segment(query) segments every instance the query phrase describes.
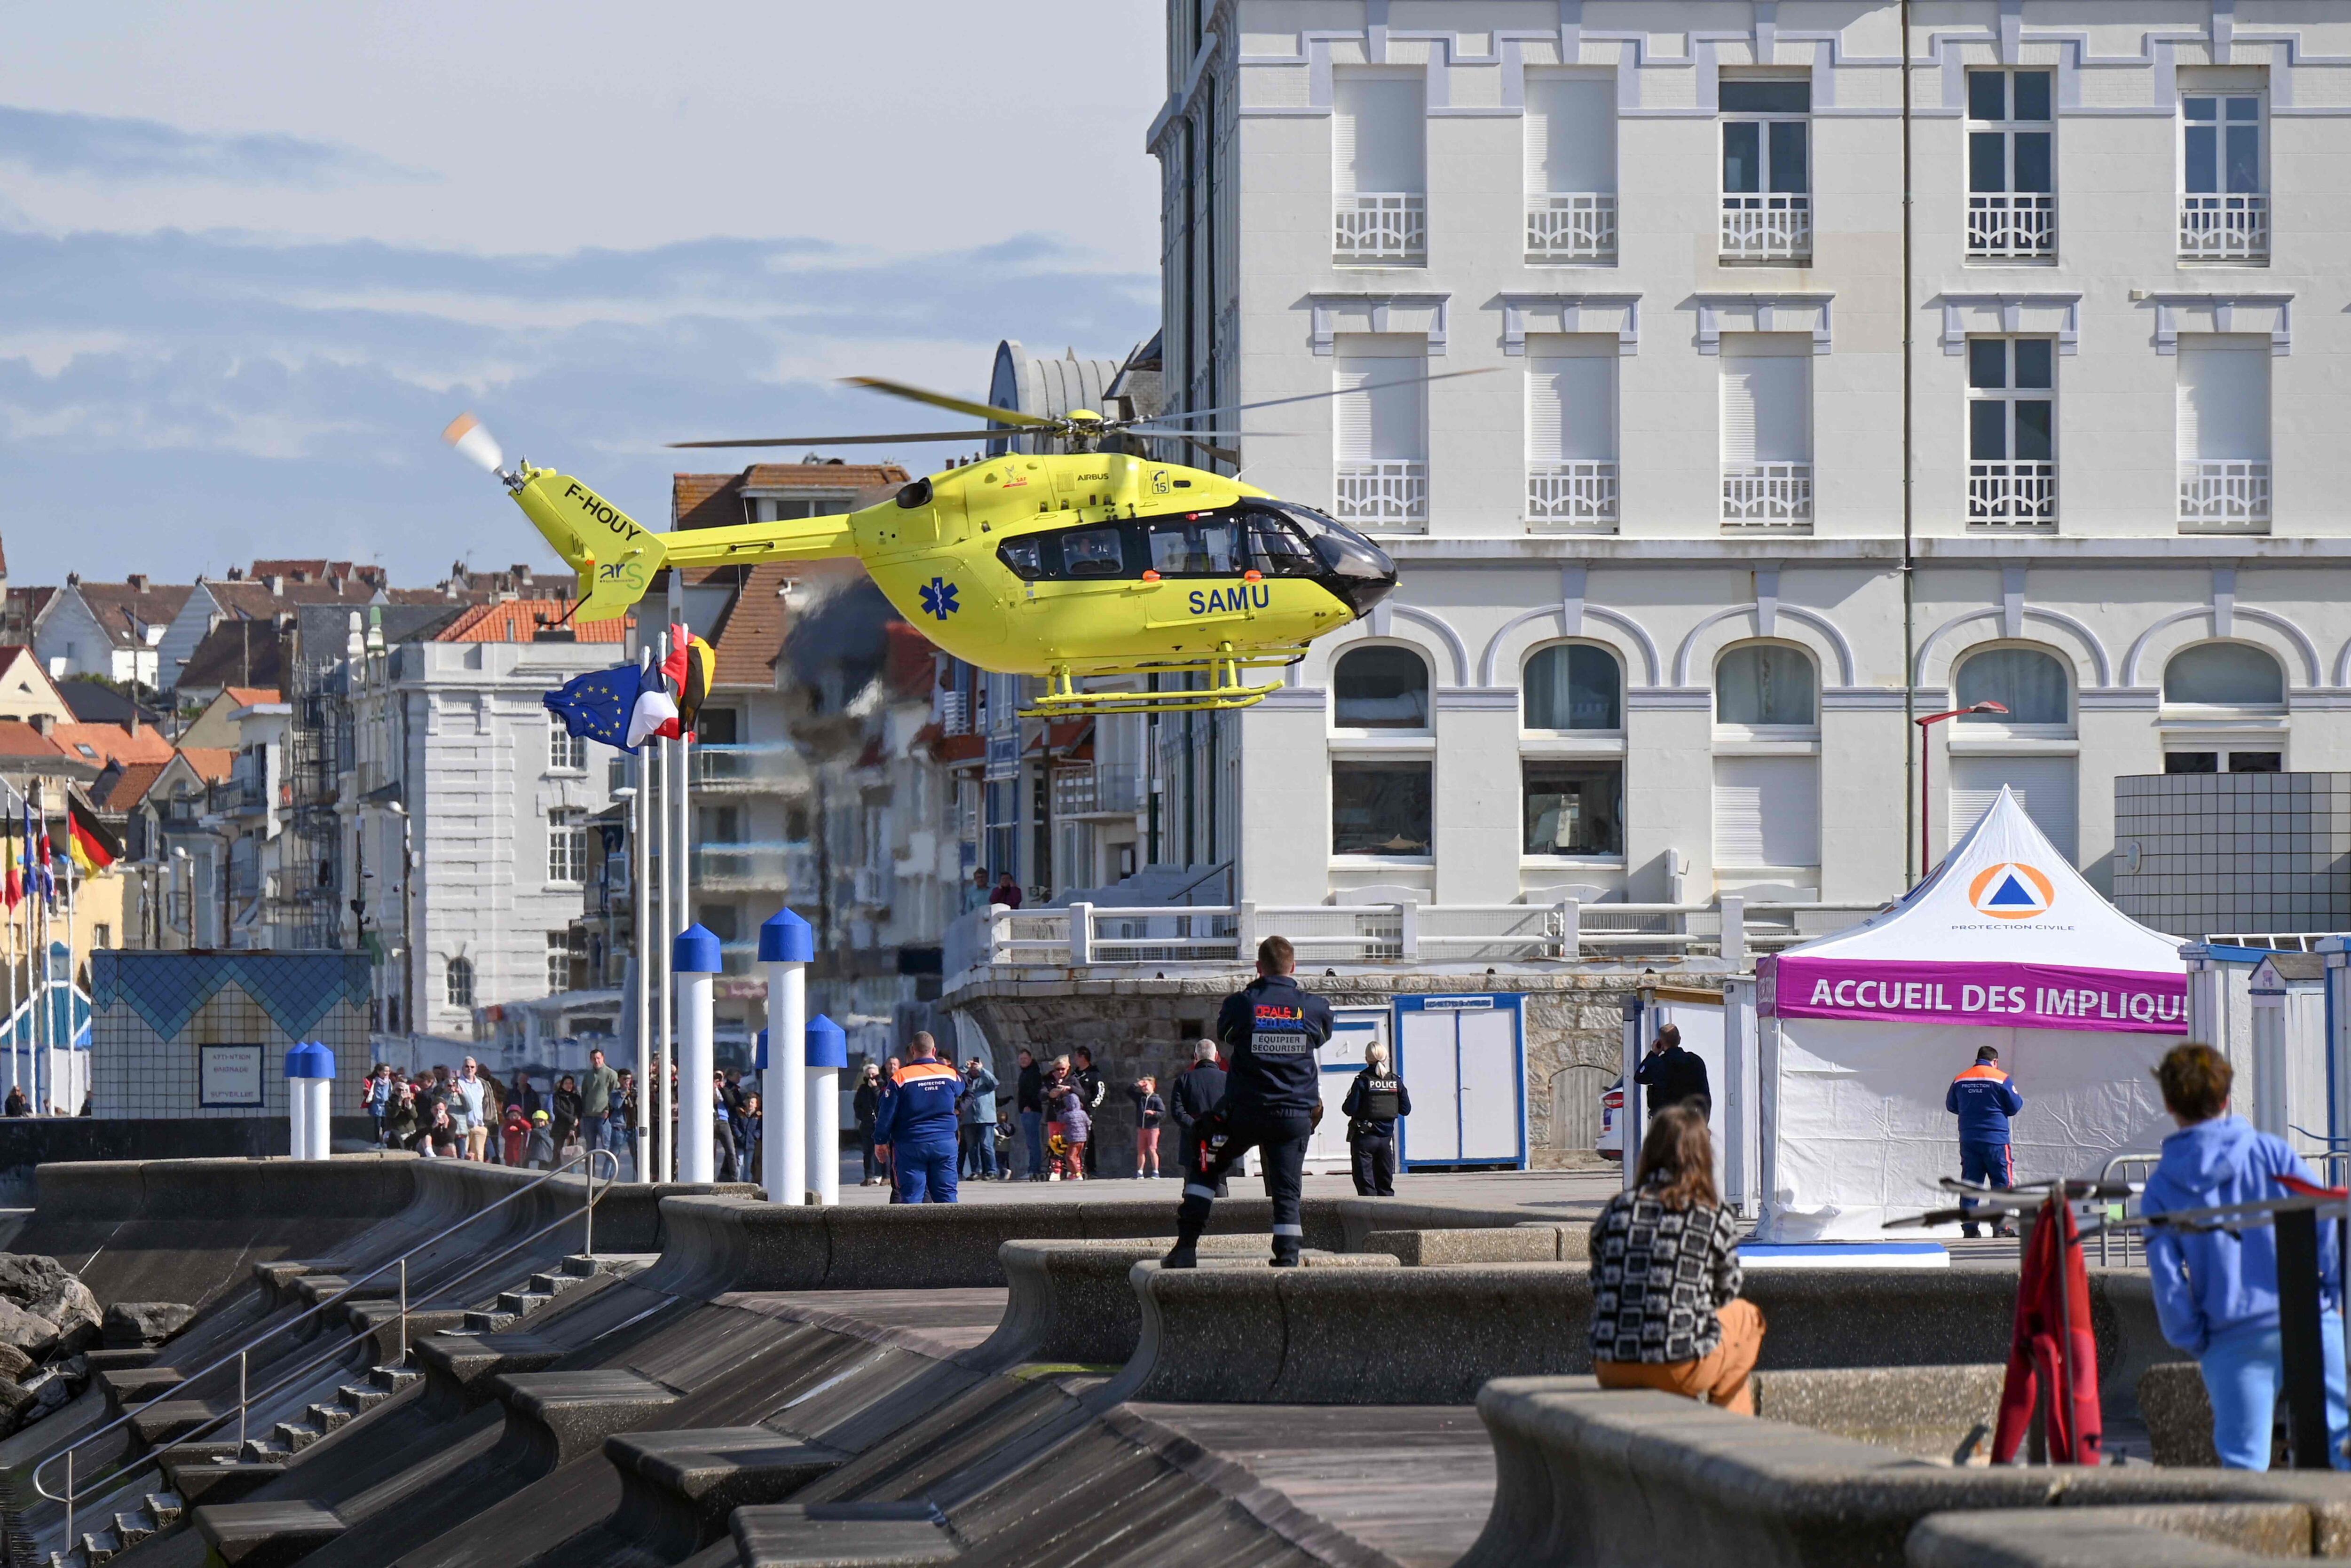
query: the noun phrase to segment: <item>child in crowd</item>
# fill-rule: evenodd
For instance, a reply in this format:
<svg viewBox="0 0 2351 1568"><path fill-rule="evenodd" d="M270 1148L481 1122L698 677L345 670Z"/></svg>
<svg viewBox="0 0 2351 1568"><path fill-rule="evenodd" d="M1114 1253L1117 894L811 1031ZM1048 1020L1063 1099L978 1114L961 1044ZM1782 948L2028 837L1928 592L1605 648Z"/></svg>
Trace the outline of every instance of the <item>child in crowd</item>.
<svg viewBox="0 0 2351 1568"><path fill-rule="evenodd" d="M556 1155L549 1113L544 1109L532 1113L528 1142L528 1164L534 1169L552 1169Z"/></svg>
<svg viewBox="0 0 2351 1568"><path fill-rule="evenodd" d="M519 1168L524 1163L525 1148L530 1125L517 1099L508 1103L502 1128L504 1163L508 1166Z"/></svg>
<svg viewBox="0 0 2351 1568"><path fill-rule="evenodd" d="M1061 1176L1067 1180L1083 1180L1085 1145L1091 1136L1091 1123L1081 1085L1072 1074L1069 1057L1056 1057L1049 1098L1055 1109L1058 1131L1066 1152L1060 1157Z"/></svg>

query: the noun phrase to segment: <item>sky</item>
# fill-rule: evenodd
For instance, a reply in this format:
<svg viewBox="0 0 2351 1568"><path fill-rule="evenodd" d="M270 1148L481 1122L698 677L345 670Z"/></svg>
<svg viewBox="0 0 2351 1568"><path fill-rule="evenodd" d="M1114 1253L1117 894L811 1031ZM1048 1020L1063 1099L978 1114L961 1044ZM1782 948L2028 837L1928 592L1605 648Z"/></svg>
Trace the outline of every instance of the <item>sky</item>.
<svg viewBox="0 0 2351 1568"><path fill-rule="evenodd" d="M437 434L458 411L474 411L514 455L575 473L645 522L666 525L671 472L799 457L799 450L684 456L662 444L696 438L953 428L955 418L836 382L862 372L982 396L995 343L1008 336L1040 354L1119 357L1156 328L1157 172L1142 142L1163 98L1162 18L1150 0L1024 0L1008 7L922 0L853 6L801 0L337 5L257 0L203 6L125 2L13 9L0 70L0 538L11 582L193 577L265 556L380 560L402 585L435 582L452 564L556 563L494 481L446 452ZM839 448L924 469L952 447Z"/></svg>

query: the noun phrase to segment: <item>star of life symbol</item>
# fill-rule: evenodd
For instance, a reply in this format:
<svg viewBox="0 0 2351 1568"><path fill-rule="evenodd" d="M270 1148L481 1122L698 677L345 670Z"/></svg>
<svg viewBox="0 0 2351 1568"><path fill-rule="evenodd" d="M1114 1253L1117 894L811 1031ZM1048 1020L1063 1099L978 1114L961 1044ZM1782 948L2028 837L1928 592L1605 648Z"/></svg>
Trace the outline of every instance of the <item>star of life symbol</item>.
<svg viewBox="0 0 2351 1568"><path fill-rule="evenodd" d="M925 611L942 622L959 609L956 586L935 576L930 583L920 586L919 594Z"/></svg>

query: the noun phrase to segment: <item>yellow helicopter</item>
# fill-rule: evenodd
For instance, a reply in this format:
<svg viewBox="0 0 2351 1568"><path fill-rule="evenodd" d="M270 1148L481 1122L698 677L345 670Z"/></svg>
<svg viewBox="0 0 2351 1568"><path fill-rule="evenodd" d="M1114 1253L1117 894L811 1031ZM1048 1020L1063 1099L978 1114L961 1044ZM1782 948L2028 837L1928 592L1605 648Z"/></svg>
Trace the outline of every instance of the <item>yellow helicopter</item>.
<svg viewBox="0 0 2351 1568"><path fill-rule="evenodd" d="M1376 544L1329 517L1214 472L1165 463L1103 444L1136 435L1179 439L1225 458L1211 438L1238 434L1151 419L1110 419L1083 409L1058 417L1028 414L869 377L854 383L993 422L999 428L937 433L678 443L677 447L814 446L1049 437L1072 451L1002 454L914 480L889 500L850 514L663 533L646 529L577 478L520 461L509 471L496 441L468 413L444 431L444 441L504 481L517 505L579 578L578 622L619 618L647 591L663 568L856 557L896 610L946 652L984 670L1046 678L1031 714L1177 711L1249 706L1280 686L1249 684L1243 673L1296 663L1311 641L1359 619L1396 586L1395 563ZM1089 676L1206 676L1170 691L1093 691L1079 687ZM1185 420L1341 394L1320 393L1194 413Z"/></svg>

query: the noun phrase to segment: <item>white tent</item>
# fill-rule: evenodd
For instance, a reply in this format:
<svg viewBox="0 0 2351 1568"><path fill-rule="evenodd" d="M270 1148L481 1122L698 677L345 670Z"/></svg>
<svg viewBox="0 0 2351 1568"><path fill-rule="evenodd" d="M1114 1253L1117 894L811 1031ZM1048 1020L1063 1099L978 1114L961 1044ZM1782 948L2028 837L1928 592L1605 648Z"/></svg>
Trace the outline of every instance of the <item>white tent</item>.
<svg viewBox="0 0 2351 1568"><path fill-rule="evenodd" d="M2095 1175L2113 1153L2152 1151L2169 1129L2149 1071L2186 1029L2186 971L2177 941L2117 913L2047 841L2007 789L1938 870L1896 905L1843 933L1788 949L1759 965L1765 1203L1760 1235L1766 1240L1876 1238L1884 1219L1943 1205L1938 1180L1959 1174L1956 1122L1943 1108L1949 1082L1992 1044L2026 1100L2011 1130L2019 1179Z"/></svg>

